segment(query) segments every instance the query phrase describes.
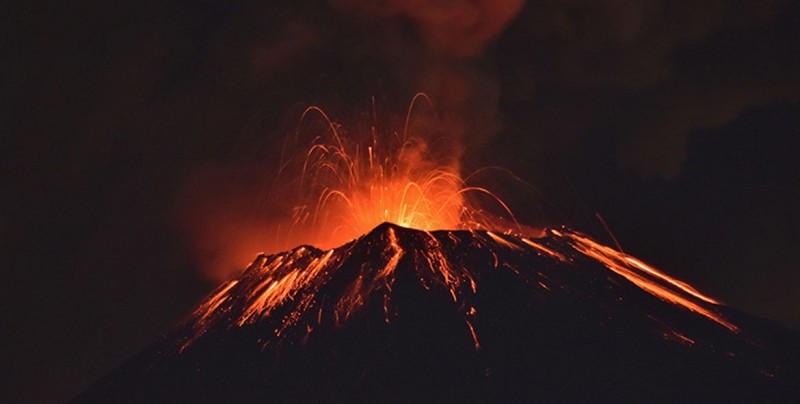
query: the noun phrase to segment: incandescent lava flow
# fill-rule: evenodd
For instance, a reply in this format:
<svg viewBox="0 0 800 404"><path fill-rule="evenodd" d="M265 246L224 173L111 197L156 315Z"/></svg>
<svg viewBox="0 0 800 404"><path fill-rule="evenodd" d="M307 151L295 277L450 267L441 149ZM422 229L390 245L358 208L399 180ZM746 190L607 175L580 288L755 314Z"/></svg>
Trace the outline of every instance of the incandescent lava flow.
<svg viewBox="0 0 800 404"><path fill-rule="evenodd" d="M386 223L350 243L325 251L305 245L283 253L258 257L239 277L220 286L184 322L164 339L103 379L78 398L77 402L379 401L496 401L508 399L531 401L572 401L595 400L664 402L712 400L790 400L797 397L799 343L796 335L778 326L729 309L634 258L598 244L583 235L564 228L548 230L543 237L529 238L480 230L420 231Z"/></svg>
<svg viewBox="0 0 800 404"><path fill-rule="evenodd" d="M514 223L509 208L486 189L469 185L459 175L457 159L434 159L426 143L408 134L410 109L401 135L383 137L373 129L367 148L348 141L319 109L309 108L325 117L332 140L317 138L296 163L304 190L287 229L326 249L303 245L281 253L259 255L240 275L222 284L164 338L92 386L75 402L228 402L319 401L611 401L618 402L735 401L796 401L800 398L800 337L773 323L735 311L638 259L598 243L587 236L564 227L528 234L518 225L504 225L475 206L469 196L477 192L509 214L504 223ZM394 138L398 144L387 148L377 139Z"/></svg>

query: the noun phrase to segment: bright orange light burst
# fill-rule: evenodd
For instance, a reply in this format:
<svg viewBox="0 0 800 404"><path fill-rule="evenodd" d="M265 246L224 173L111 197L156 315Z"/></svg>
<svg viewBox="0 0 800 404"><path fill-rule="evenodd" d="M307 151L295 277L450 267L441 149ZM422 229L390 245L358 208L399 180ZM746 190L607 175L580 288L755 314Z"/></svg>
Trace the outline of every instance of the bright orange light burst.
<svg viewBox="0 0 800 404"><path fill-rule="evenodd" d="M452 139L459 139L434 119L432 132L424 130L431 117L416 117L415 106L427 97L418 93L411 102L401 132L383 133L374 126L350 136L320 108L312 106L303 111L295 140L300 146L286 149L270 196L273 202L266 227L271 227L276 239L265 243L270 256L259 256L240 277L225 284L196 310L192 325L193 334L184 341L182 350L207 331L217 321L235 321L236 326L244 326L269 317L275 310L291 301L299 302L275 330L276 338L303 318L310 318L306 335L322 323L322 304L315 302L314 294L338 271L359 243L345 243L370 232L385 221L424 232L405 232L405 241L399 237L394 227L388 227L384 238L380 235L367 241L367 249L382 249L380 258L358 264L359 275L334 305L335 324L339 325L377 293L382 294L386 323L390 321L391 292L396 270L403 260L409 260L424 285L442 285L463 311L466 329L470 333L476 350L480 348L478 333L472 321L478 313L468 300L477 293L476 269L466 265L452 265L460 259L449 254L460 244L491 253L495 271L509 270L521 275L531 268L517 269L508 261L508 257L524 257L532 252L569 266L582 256L590 257L644 291L664 301L705 317L734 332L740 330L717 309L719 302L702 294L688 284L671 277L633 257L572 231L553 229L540 233L518 224L508 206L499 198L484 188L469 185L468 180L461 176L461 149ZM492 216L480 208L479 199L492 201L499 212L509 217ZM557 290L540 271L535 284L548 293ZM453 233L435 235L431 230L473 230L465 240ZM685 344L694 344L694 339L670 329L668 334ZM261 244L261 231L245 233ZM246 302L232 315L237 299ZM307 248L300 244L309 244L321 249ZM446 248L442 240L453 245Z"/></svg>
<svg viewBox="0 0 800 404"><path fill-rule="evenodd" d="M513 215L507 205L485 188L468 185L460 172L460 148L449 139L425 138L422 133L413 134L414 108L420 99L428 99L422 94L417 94L411 102L402 133L381 134L373 126L367 142L357 142L346 137L340 126L330 120L322 108L311 106L304 111L301 122L319 116L326 124L326 134L316 136L303 157L299 187L300 201L294 208L289 233L302 232L306 237L305 243L323 247L333 247L364 234L383 222L390 222L401 226L423 230L488 229L494 219L477 207L474 198L470 200L467 194L478 194L494 201L513 223Z"/></svg>

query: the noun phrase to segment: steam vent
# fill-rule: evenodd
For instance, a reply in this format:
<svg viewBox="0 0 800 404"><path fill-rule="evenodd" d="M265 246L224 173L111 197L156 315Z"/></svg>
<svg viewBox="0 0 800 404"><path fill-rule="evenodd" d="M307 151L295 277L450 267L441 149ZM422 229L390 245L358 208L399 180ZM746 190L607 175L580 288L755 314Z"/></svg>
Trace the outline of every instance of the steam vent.
<svg viewBox="0 0 800 404"><path fill-rule="evenodd" d="M385 223L360 238L326 252L307 245L270 256L260 256L237 278L221 285L172 332L85 391L75 402L363 402L454 402L458 401L601 402L777 402L800 400L800 342L795 334L767 320L757 319L727 307L638 260L566 228L546 230L542 237L532 238L481 231L419 231Z"/></svg>

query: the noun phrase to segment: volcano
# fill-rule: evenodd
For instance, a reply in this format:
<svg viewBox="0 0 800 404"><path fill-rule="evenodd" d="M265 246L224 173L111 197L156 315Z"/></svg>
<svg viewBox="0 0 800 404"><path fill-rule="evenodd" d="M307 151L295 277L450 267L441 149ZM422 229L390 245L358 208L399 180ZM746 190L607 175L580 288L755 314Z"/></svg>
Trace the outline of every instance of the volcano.
<svg viewBox="0 0 800 404"><path fill-rule="evenodd" d="M275 255L261 255L235 279L221 285L173 331L85 391L75 402L220 402L309 401L605 401L626 402L727 401L799 401L800 392L800 336L776 324L731 309L633 257L600 244L585 235L566 228L548 229L536 238L474 230L420 231L385 223L359 238L327 252L307 245Z"/></svg>

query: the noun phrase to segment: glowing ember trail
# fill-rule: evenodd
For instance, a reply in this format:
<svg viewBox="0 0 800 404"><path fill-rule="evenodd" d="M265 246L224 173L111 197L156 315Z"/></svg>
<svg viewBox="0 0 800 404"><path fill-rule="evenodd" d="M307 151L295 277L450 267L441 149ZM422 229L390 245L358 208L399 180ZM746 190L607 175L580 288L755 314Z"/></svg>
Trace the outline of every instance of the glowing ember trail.
<svg viewBox="0 0 800 404"><path fill-rule="evenodd" d="M684 283L621 251L604 245L568 228L531 229L518 223L508 206L491 192L460 176L459 150L419 129L412 118L416 103L427 98L417 94L399 133L382 133L374 128L349 136L317 106L306 109L297 135L312 133L296 154L286 150L273 194L275 218L262 228L274 228L275 240L262 243L272 254L259 254L243 272L221 284L178 327L114 378L101 380L87 402L116 402L389 401L530 401L531 396L554 402L586 402L601 397L623 402L701 400L710 396L725 401L783 402L765 394L776 379L787 392L795 392L800 368L786 368L777 358L800 351L800 341L767 353L767 342L793 341L773 328L750 334L764 323L751 320Z"/></svg>
<svg viewBox="0 0 800 404"><path fill-rule="evenodd" d="M584 236L573 233L565 235L555 230L551 230L555 235L569 237L573 246L579 251L598 260L611 270L621 275L641 288L664 300L677 304L717 322L732 331L738 331L737 327L726 320L720 315L692 300L691 297L708 303L719 304L718 302L700 293L688 285L659 272L655 269L630 256L600 244ZM656 280L662 281L667 283L660 283Z"/></svg>
<svg viewBox="0 0 800 404"><path fill-rule="evenodd" d="M367 133L349 133L340 125L332 121L321 108L313 106L306 109L300 119L301 124L294 139L312 138L308 146L299 146L302 151L285 155L279 176L286 177L292 186L280 183L274 191L279 194L290 193L286 198L294 202L290 221L273 230L280 241L310 244L324 248L332 248L359 237L384 222L421 230L492 229L497 218L506 223L516 223L513 213L501 199L485 188L469 183L469 177L462 177L460 163L461 148L445 133L434 133L445 130L435 117L424 117L417 113L422 101L431 101L422 93L413 97L400 132L383 133L374 125ZM490 201L504 217L488 215L478 201Z"/></svg>
<svg viewBox="0 0 800 404"><path fill-rule="evenodd" d="M317 136L299 161L299 202L295 207L285 238L295 237L328 250L304 246L279 254L259 256L238 278L223 285L194 312L187 324L190 331L182 340L181 351L212 329L268 324L272 335L259 338L264 347L291 333L306 340L315 330L328 324L339 328L373 301L379 302L387 327L395 316L393 290L399 278L411 279L430 293L442 293L463 316L464 329L475 349L480 349L481 322L475 302L487 270L508 271L528 283L543 298L564 293L580 293L567 280L577 268L591 278L599 263L613 285L632 283L641 293L652 295L678 309L698 314L736 333L739 329L718 311L719 302L631 256L598 243L581 234L564 229L551 229L536 237L522 233L522 225L502 226L498 223L516 223L509 207L487 189L468 185L460 175L458 161L451 152L433 153L426 139L409 135L413 109L424 95L418 94L409 108L402 133L394 133L386 144L377 141L380 136L374 126L367 146L349 141L320 108L310 106L303 115L303 121L313 114L322 117L329 137ZM467 198L471 194L486 195L510 219L495 219ZM675 335L683 343L693 339L667 326L663 335ZM293 160L286 160L282 167L288 171Z"/></svg>

